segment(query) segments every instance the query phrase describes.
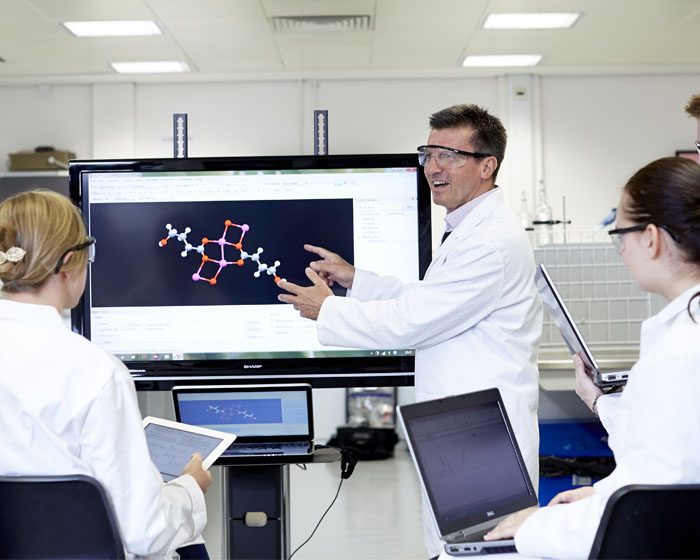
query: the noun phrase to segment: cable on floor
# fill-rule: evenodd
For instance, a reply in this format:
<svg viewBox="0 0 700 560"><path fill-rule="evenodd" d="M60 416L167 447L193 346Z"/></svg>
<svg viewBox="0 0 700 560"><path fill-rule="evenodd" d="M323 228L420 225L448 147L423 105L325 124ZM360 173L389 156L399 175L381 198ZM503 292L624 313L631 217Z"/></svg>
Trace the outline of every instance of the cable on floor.
<svg viewBox="0 0 700 560"><path fill-rule="evenodd" d="M321 523L334 504L338 497L344 478L341 478L336 494L331 503L321 517L319 521L309 537L300 545L296 548L288 558L290 560L296 553L300 549L311 540Z"/></svg>

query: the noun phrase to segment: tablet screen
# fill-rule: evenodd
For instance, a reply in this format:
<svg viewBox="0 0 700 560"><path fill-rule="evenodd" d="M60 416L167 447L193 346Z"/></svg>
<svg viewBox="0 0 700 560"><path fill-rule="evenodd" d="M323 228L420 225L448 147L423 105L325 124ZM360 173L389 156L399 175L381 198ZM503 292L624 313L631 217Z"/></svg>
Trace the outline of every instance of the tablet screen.
<svg viewBox="0 0 700 560"><path fill-rule="evenodd" d="M151 459L158 469L166 482L181 476L183 470L190 460L193 453L200 452L204 459L221 443L223 439L196 433L183 431L176 428L150 423L144 428Z"/></svg>

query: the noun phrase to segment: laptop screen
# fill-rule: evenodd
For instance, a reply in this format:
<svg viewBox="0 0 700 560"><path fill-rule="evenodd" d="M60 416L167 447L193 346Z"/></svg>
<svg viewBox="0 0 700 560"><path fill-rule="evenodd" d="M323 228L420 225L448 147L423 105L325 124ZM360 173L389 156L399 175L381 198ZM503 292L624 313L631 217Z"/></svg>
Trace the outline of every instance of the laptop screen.
<svg viewBox="0 0 700 560"><path fill-rule="evenodd" d="M538 291L551 317L561 334L571 354L579 354L588 371L598 371L598 366L593 356L556 287L549 274L544 264L540 264L537 269L535 277L535 283Z"/></svg>
<svg viewBox="0 0 700 560"><path fill-rule="evenodd" d="M485 522L536 503L536 496L512 432L498 390L493 389L400 407L401 415L423 485L428 497L441 535L447 535Z"/></svg>
<svg viewBox="0 0 700 560"><path fill-rule="evenodd" d="M244 386L176 387L172 390L177 421L185 423L218 430L237 435L236 443L248 442L287 441L310 441L313 437L313 419L311 405L311 387L307 385L286 385L282 386Z"/></svg>

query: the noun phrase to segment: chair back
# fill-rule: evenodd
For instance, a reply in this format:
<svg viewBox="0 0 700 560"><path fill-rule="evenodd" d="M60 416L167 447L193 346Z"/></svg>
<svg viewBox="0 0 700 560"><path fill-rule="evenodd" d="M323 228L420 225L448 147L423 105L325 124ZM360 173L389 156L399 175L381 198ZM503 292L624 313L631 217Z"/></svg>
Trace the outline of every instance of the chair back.
<svg viewBox="0 0 700 560"><path fill-rule="evenodd" d="M124 549L110 501L102 486L93 478L83 475L63 476L20 476L0 477L0 559L33 559L40 558L63 559L124 559Z"/></svg>
<svg viewBox="0 0 700 560"><path fill-rule="evenodd" d="M679 485L631 485L620 488L612 494L605 508L589 557L593 559L624 559L700 558L700 484L683 484Z"/></svg>

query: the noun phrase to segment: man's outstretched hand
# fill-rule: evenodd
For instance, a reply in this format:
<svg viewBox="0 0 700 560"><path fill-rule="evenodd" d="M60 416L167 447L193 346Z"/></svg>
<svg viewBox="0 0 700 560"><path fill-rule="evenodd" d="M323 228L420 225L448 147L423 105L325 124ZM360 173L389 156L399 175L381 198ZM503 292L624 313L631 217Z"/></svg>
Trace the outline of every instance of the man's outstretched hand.
<svg viewBox="0 0 700 560"><path fill-rule="evenodd" d="M310 267L305 268L306 275L312 282L312 286L304 287L281 279L277 284L280 288L290 293L288 294L280 294L278 297L279 301L292 304L294 308L299 311L302 317L314 320L318 318L321 306L327 297L334 295L325 281Z"/></svg>
<svg viewBox="0 0 700 560"><path fill-rule="evenodd" d="M322 260L310 262L310 266L329 287L336 283L345 288L351 288L353 283L355 272L355 268L338 255L321 247L305 244L304 249L321 257Z"/></svg>

